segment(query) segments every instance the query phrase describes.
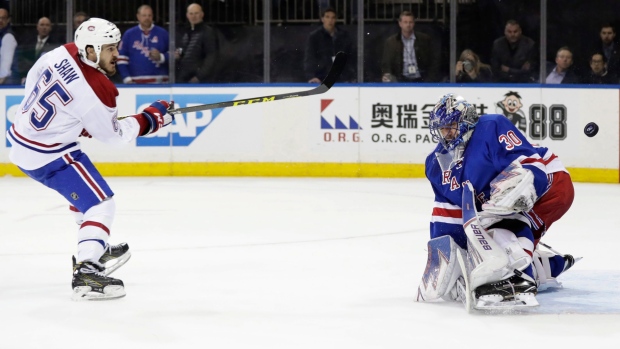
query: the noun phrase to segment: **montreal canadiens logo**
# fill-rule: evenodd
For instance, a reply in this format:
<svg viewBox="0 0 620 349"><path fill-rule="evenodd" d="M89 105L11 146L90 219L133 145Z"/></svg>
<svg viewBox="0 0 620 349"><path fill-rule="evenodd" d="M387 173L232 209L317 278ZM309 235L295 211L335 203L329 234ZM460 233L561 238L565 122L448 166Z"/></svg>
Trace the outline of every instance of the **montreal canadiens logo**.
<svg viewBox="0 0 620 349"><path fill-rule="evenodd" d="M89 26L88 29L90 31L94 31L95 30L95 26Z"/></svg>

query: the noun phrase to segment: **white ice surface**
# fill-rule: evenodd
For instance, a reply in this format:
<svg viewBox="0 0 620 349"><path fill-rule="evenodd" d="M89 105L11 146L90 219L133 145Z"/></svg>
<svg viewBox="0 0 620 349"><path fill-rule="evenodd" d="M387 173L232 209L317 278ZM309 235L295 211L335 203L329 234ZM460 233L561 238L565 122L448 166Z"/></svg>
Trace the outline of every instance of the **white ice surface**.
<svg viewBox="0 0 620 349"><path fill-rule="evenodd" d="M416 303L413 298L426 262L426 245L433 198L429 184L421 179L160 178L107 178L116 195L117 213L110 242L128 241L134 257L113 275L125 281L127 296L119 300L92 302L71 302L71 255L75 252L77 228L62 197L28 178L0 177L0 348L275 348L503 348L620 348L620 208L620 185L576 184L576 201L566 216L552 227L544 241L558 250L585 258L560 278L565 289L539 294L540 308L518 314L467 314L458 303Z"/></svg>

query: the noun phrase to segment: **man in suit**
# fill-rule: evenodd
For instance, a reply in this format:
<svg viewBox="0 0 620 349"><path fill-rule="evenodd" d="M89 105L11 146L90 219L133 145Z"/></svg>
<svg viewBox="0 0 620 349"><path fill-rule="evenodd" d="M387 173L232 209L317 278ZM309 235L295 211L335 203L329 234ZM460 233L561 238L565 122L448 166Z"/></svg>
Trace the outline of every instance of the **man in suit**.
<svg viewBox="0 0 620 349"><path fill-rule="evenodd" d="M426 34L414 30L415 24L415 18L412 12L404 11L400 14L398 22L401 30L399 33L389 37L385 42L381 65L382 77L382 82L435 82L439 81L439 57L436 56L431 46L431 38Z"/></svg>
<svg viewBox="0 0 620 349"><path fill-rule="evenodd" d="M25 81L25 79L28 72L41 55L54 49L60 46L61 44L53 39L50 34L54 25L48 17L41 17L38 21L36 26L37 34L36 36L26 36L18 48L20 60L18 64L22 85Z"/></svg>
<svg viewBox="0 0 620 349"><path fill-rule="evenodd" d="M566 45L557 51L555 61L556 65L547 62L547 71L548 75L545 80L545 84L576 84L580 82L580 76L575 72L573 64L573 53Z"/></svg>

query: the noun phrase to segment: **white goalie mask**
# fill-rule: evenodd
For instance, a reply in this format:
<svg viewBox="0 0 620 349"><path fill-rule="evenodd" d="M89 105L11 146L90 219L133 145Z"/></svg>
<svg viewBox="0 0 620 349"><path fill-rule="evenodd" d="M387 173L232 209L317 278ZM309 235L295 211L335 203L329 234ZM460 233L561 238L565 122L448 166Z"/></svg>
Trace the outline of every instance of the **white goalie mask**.
<svg viewBox="0 0 620 349"><path fill-rule="evenodd" d="M102 46L106 44L115 44L121 41L121 32L114 23L100 18L91 18L88 20L83 22L77 29L75 33L74 42L78 49L79 54L83 57L86 63L96 68L99 63ZM86 49L87 46L93 46L97 59L92 65L92 61L88 60Z"/></svg>

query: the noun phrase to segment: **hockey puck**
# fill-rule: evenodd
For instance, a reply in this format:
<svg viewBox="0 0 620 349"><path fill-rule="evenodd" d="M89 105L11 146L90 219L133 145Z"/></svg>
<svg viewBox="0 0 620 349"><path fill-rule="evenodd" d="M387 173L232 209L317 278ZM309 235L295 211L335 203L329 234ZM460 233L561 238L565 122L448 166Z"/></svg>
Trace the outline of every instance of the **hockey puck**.
<svg viewBox="0 0 620 349"><path fill-rule="evenodd" d="M589 137L593 137L598 133L599 129L598 125L592 121L585 126L584 131L585 135L586 135Z"/></svg>

